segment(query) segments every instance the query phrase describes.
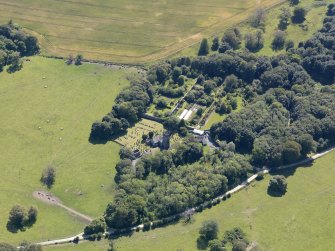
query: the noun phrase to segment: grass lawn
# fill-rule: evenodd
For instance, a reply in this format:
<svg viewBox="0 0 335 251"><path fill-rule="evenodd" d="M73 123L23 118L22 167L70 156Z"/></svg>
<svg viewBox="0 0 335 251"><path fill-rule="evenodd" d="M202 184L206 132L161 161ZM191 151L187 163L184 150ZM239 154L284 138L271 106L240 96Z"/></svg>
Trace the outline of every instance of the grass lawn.
<svg viewBox="0 0 335 251"><path fill-rule="evenodd" d="M306 8L308 11L304 24L306 24L309 29L305 30L298 24L290 24L286 31L287 35L287 39L294 41L296 47L300 41L304 41L311 37L315 32L322 28L322 22L324 18L327 7L325 6L317 6L316 4L321 1L307 0L300 1L299 6ZM281 12L281 8L290 6L287 1L270 9L267 14L264 37L264 47L256 54L270 56L282 53L284 51L278 51L276 52L271 49L271 43L273 39L273 36L278 26L279 20L278 18ZM183 50L172 56L174 57L186 56L196 56L199 48L199 43L198 43ZM245 20L238 25L243 35L247 34L246 33L255 31L256 29L252 28ZM210 45L212 44L212 39L214 36L218 36L221 39L225 30L220 29L213 33L214 34L211 38L209 35ZM322 1L328 4L334 1L326 0ZM229 24L231 25L224 28L234 27L234 24ZM291 12L293 12L294 7L290 7ZM244 48L244 40L241 47ZM209 52L212 54L214 52Z"/></svg>
<svg viewBox="0 0 335 251"><path fill-rule="evenodd" d="M168 1L162 0L126 0L122 1L102 0L72 0L68 1L38 0L14 0L10 1L0 0L0 22L7 22L11 19L37 35L43 47L43 53L48 54L62 56L81 53L88 59L112 61L122 63L145 63L161 59L184 49L198 42L204 37L211 35L219 30L237 23L246 18L255 8L275 5L283 0L209 0L205 2L198 0L191 1L185 0L172 0Z"/></svg>
<svg viewBox="0 0 335 251"><path fill-rule="evenodd" d="M22 71L12 74L0 73L0 114L1 118L0 125L0 169L1 173L0 194L0 242L5 241L16 244L21 240L40 241L73 235L83 230L83 224L73 219L61 209L46 205L33 198L32 192L42 188L39 180L43 169L50 164L55 166L57 173L56 182L51 192L61 199L64 204L92 217L96 217L102 214L107 203L112 200L114 171L114 166L118 158L119 147L116 143L110 142L104 145L93 145L88 142L91 124L110 111L117 93L128 84L126 78L134 69L124 69L108 68L94 64L85 64L79 67L66 65L63 60L48 59L40 57L32 57L30 62L25 62ZM37 222L32 228L23 233L12 234L6 230L6 224L9 212L12 206L18 203L27 207L35 204L39 209L39 214Z"/></svg>
<svg viewBox="0 0 335 251"><path fill-rule="evenodd" d="M335 151L315 161L311 167L301 167L293 171L285 172L288 182L288 191L284 197L272 197L267 194L267 187L270 177L268 176L262 181L253 184L249 187L233 196L227 201L194 216L194 222L190 224L179 223L168 227L147 232L134 233L131 237L122 237L114 242L118 250L197 250L196 241L201 223L206 220L213 219L218 221L220 228L220 236L222 237L224 232L234 227L241 227L247 234L249 240L258 242L262 250L272 251L301 250L335 250L334 238L335 224L334 212L335 208L335 187L334 183L335 173ZM107 242L89 243L81 244L80 250L107 250ZM73 246L47 248L48 251L63 251L78 250Z"/></svg>
<svg viewBox="0 0 335 251"><path fill-rule="evenodd" d="M300 41L304 41L308 39L316 32L322 27L322 23L328 6L317 6L317 1L311 0L303 0L298 6L303 7L308 11L305 22L303 24L307 26L307 29L303 29L299 24L290 24L285 32L287 35L286 39L294 41L296 48ZM267 15L266 23L266 27L264 35L264 47L256 54L263 55L273 55L283 53L283 51L278 51L276 52L271 49L271 45L274 35L274 33L278 30L279 16L281 12L281 8L285 7L289 7L292 14L294 7L290 7L289 2L283 4L276 8L271 9ZM255 31L255 29L249 27L251 26L245 24L241 27L241 31L244 35L249 32ZM332 1L323 1L329 3Z"/></svg>
<svg viewBox="0 0 335 251"><path fill-rule="evenodd" d="M152 131L156 135L161 135L163 132L163 125L159 123L145 119L142 119L140 122L136 123L136 125L128 130L127 134L119 138L115 141L129 148L134 149L132 150L138 149L142 152L149 149L151 148L145 144L142 143L142 135L146 134L147 135L149 134L148 133Z"/></svg>
<svg viewBox="0 0 335 251"><path fill-rule="evenodd" d="M204 130L209 130L214 123L222 122L228 115L226 114L222 114L222 115L215 112L215 109L209 117L206 123L202 128ZM240 112L243 107L243 102L242 97L238 96L237 98L236 96L237 102L237 106L236 110L231 111L233 112Z"/></svg>

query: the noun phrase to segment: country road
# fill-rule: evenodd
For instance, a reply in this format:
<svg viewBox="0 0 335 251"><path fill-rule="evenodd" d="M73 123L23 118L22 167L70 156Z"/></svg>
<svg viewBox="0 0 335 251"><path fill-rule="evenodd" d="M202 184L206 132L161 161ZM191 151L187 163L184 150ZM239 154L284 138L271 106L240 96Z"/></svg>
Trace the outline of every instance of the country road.
<svg viewBox="0 0 335 251"><path fill-rule="evenodd" d="M69 243L73 241L77 236L79 240L84 240L85 236L81 232L80 234L70 237L61 239L53 240L37 243L38 245L45 246L55 245ZM288 168L290 168L313 161L335 150L335 147L307 158L305 160L289 165L284 166L277 168L280 170ZM238 192L246 187L258 177L257 173L249 178L241 184L236 187L217 197L211 200L221 199L225 196L229 194L233 194ZM168 217L169 218L179 215L183 215L187 212L195 212L197 208L191 208L189 209L176 215ZM133 227L134 231L137 228L142 229L144 224L140 224L140 225ZM263 174L267 174L269 173L269 169L265 168L262 172ZM110 234L113 232L107 232L104 234Z"/></svg>

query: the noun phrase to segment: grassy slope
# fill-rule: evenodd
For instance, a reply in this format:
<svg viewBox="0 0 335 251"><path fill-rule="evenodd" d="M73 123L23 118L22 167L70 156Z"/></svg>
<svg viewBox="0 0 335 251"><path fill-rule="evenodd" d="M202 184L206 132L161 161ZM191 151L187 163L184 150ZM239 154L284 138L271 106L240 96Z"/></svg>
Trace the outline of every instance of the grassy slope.
<svg viewBox="0 0 335 251"><path fill-rule="evenodd" d="M270 176L260 182L254 183L249 187L235 195L228 201L194 216L194 223L187 225L181 223L145 233L136 233L130 237L124 237L114 242L118 250L196 250L196 240L201 223L208 219L214 219L218 221L220 226L220 237L227 230L237 226L242 228L247 234L250 241L257 241L263 250L284 250L335 250L334 241L335 219L333 215L335 208L335 187L334 183L335 173L335 151L318 160L310 167L301 167L292 172L283 173L288 177L288 193L282 197L270 197L266 191ZM107 250L107 241L98 243L85 243L80 245L80 250ZM77 250L75 246L52 247L47 249L51 251L64 251Z"/></svg>
<svg viewBox="0 0 335 251"><path fill-rule="evenodd" d="M314 7L314 3L318 1L310 0L304 0L298 5L307 9L308 11L304 24L308 24L308 30L304 31L299 25L294 24L290 24L286 31L287 35L287 39L293 40L295 43L295 47L301 41L303 41L309 38L318 30L322 27L322 22L325 16L326 6ZM283 3L269 10L266 21L266 27L264 37L265 41L263 49L258 52L258 54L263 55L267 55L269 56L281 53L282 51L274 52L271 48L271 44L273 37L273 35L277 28L279 21L278 17L281 12L280 9L283 7L287 7L290 5L287 3ZM183 55L194 56L198 54L199 44L196 44L174 55L173 57L179 57ZM254 31L247 22L242 22L238 27L240 28L243 35L244 35L248 32ZM217 32L214 34L220 38L223 36L223 31L221 32ZM330 0L326 0L322 2L331 3L332 1ZM242 46L244 49L244 42Z"/></svg>
<svg viewBox="0 0 335 251"><path fill-rule="evenodd" d="M10 18L29 30L36 32L43 46L44 52L48 54L66 56L70 54L83 53L85 58L130 63L145 63L163 58L201 40L202 36L207 36L217 30L239 22L249 15L253 8L272 5L283 0L239 0L235 1L225 0L208 0L205 4L200 0L194 0L190 2L186 0L172 0L168 1L162 0L126 0L122 1L102 0L73 0L69 1L35 0L14 0L10 1L0 0L0 22L7 22Z"/></svg>
<svg viewBox="0 0 335 251"><path fill-rule="evenodd" d="M83 225L75 221L60 209L51 207L36 200L32 197L32 192L41 188L39 180L43 168L49 164L55 165L57 172L56 184L51 191L67 205L93 217L101 215L107 203L112 198L114 170L114 165L118 158L118 145L114 143L109 143L105 145L93 145L88 142L90 127L93 121L99 119L110 110L116 95L128 82L125 78L126 70L114 70L97 65L87 64L78 67L74 66L66 66L63 61L38 57L33 57L30 62L25 62L23 70L14 74L0 73L0 114L1 118L0 125L0 169L1 173L0 194L0 241L7 241L15 243L24 239L35 241L50 239L74 234L82 230ZM12 234L6 231L6 224L9 210L16 202L26 206L37 205L40 213L36 225L24 233Z"/></svg>

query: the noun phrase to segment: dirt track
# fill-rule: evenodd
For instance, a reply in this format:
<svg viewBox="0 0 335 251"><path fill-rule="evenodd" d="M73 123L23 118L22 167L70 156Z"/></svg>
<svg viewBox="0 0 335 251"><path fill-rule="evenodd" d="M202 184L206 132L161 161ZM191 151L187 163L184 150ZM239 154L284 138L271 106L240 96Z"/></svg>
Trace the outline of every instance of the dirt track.
<svg viewBox="0 0 335 251"><path fill-rule="evenodd" d="M90 217L80 213L73 209L66 206L56 197L51 194L51 193L43 191L35 191L33 194L34 197L46 203L53 205L58 206L64 209L68 212L73 216L77 218L83 222L87 224L89 224L93 219Z"/></svg>

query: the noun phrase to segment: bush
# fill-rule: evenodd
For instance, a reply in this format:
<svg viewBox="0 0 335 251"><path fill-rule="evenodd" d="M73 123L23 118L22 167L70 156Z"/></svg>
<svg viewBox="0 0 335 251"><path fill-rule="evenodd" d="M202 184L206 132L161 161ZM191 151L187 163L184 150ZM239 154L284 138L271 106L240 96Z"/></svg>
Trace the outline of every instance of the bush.
<svg viewBox="0 0 335 251"><path fill-rule="evenodd" d="M40 179L41 183L49 188L51 188L55 182L56 172L55 168L52 166L50 165L44 169L42 173L42 175Z"/></svg>
<svg viewBox="0 0 335 251"><path fill-rule="evenodd" d="M148 223L144 223L143 228L144 233L145 231L149 231L151 228L151 224L149 221Z"/></svg>
<svg viewBox="0 0 335 251"><path fill-rule="evenodd" d="M306 9L305 9L301 7L296 7L293 12L292 21L294 23L303 23L305 20L305 16L306 18L307 13Z"/></svg>
<svg viewBox="0 0 335 251"><path fill-rule="evenodd" d="M274 36L274 38L271 45L273 50L275 50L275 51L283 49L285 44L286 36L285 32L281 31L277 31Z"/></svg>
<svg viewBox="0 0 335 251"><path fill-rule="evenodd" d="M258 172L256 179L258 181L260 181L264 179L264 173L260 171L261 172Z"/></svg>
<svg viewBox="0 0 335 251"><path fill-rule="evenodd" d="M269 183L268 190L268 191L276 194L280 194L281 195L286 193L287 189L287 183L286 178L282 175L275 175L277 176L273 176Z"/></svg>

